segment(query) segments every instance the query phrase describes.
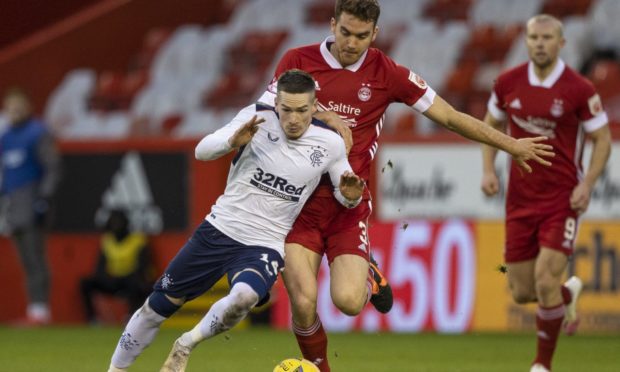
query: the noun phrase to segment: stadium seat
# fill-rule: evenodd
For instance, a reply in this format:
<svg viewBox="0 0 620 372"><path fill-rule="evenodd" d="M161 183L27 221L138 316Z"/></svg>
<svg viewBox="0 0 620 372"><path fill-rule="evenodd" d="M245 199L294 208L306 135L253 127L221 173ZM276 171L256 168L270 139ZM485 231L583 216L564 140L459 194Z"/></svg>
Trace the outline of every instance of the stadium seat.
<svg viewBox="0 0 620 372"><path fill-rule="evenodd" d="M522 24L534 14L536 14L541 7L541 0L521 0L517 1L509 0L478 0L472 6L470 10L469 17L470 21L475 25L490 25L501 26L513 24Z"/></svg>
<svg viewBox="0 0 620 372"><path fill-rule="evenodd" d="M583 16L587 14L589 10L593 0L546 0L541 9L541 13L550 14L555 16L559 18L576 15Z"/></svg>
<svg viewBox="0 0 620 372"><path fill-rule="evenodd" d="M78 69L68 72L60 84L51 94L46 106L44 116L45 119L57 135L62 135L64 128L70 125L76 117L84 115L88 109L87 105L88 99L94 89L96 82L96 75L94 71L89 69Z"/></svg>
<svg viewBox="0 0 620 372"><path fill-rule="evenodd" d="M334 5L332 1L319 0L307 5L304 19L305 23L310 25L317 26L322 26L326 24L329 24L330 20L334 15Z"/></svg>
<svg viewBox="0 0 620 372"><path fill-rule="evenodd" d="M591 6L588 18L589 18L589 23L592 27L593 34L591 40L595 48L600 49L611 49L620 50L620 38L617 37L620 35L620 22L618 22L618 16L620 13L620 1L614 0L599 0Z"/></svg>
<svg viewBox="0 0 620 372"><path fill-rule="evenodd" d="M472 0L437 0L433 1L429 1L423 11L423 16L434 19L437 23L444 23L450 21L459 20L464 21L468 19L468 14L473 2Z"/></svg>

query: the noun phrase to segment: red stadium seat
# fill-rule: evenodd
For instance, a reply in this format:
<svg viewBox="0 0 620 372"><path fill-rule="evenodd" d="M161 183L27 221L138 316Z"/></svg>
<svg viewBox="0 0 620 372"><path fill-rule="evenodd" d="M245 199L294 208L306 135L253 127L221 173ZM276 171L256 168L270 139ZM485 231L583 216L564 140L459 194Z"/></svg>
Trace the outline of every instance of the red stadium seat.
<svg viewBox="0 0 620 372"><path fill-rule="evenodd" d="M562 18L574 15L585 16L588 12L592 3L592 0L546 0L542 8L541 13L551 14L557 17Z"/></svg>
<svg viewBox="0 0 620 372"><path fill-rule="evenodd" d="M440 23L452 20L467 20L469 11L472 4L472 0L435 0L428 3L425 8L423 14L427 17L433 18Z"/></svg>
<svg viewBox="0 0 620 372"><path fill-rule="evenodd" d="M306 24L315 25L322 25L328 23L334 14L334 5L333 1L329 0L319 0L307 6L305 14L306 14Z"/></svg>

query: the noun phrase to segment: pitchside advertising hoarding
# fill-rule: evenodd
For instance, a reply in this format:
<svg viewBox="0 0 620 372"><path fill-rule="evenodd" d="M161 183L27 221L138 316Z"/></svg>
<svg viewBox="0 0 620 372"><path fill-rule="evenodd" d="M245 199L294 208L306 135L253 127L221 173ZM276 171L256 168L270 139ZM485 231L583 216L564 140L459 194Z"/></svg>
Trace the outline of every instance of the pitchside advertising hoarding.
<svg viewBox="0 0 620 372"><path fill-rule="evenodd" d="M480 190L481 170L480 147L472 145L452 145L440 146L383 145L378 155L377 184L379 222L371 224L369 231L372 252L390 280L394 291L394 308L383 316L368 305L358 317L349 317L338 311L331 302L328 267L324 262L319 277L318 311L324 325L331 331L361 330L366 331L387 330L399 332L435 331L444 332L534 330L536 305L522 306L513 304L505 275L498 269L503 263L504 229L503 220L504 196L486 199ZM620 332L620 145L615 144L605 174L596 186L588 213L581 221L574 254L569 263L567 275L578 275L585 282L578 308L581 321L580 332ZM275 326L288 327L291 320L287 301L277 301L273 313ZM502 182L506 181L507 157L500 155L497 164ZM282 286L278 286L279 299L286 295ZM588 148L583 163L588 164L590 152Z"/></svg>
<svg viewBox="0 0 620 372"><path fill-rule="evenodd" d="M419 217L434 218L447 218L456 216L480 219L498 219L504 217L504 188L507 177L509 162L505 153L499 153L496 162L496 167L502 187L498 196L489 198L485 197L480 188L482 176L482 157L480 147L473 145L399 145L385 144L380 149L377 160L378 170L376 177L378 199L378 217L382 220L394 220ZM604 173L595 186L589 208L583 219L607 220L612 219L620 220L620 143L614 143L612 153ZM592 147L586 146L583 164L588 165Z"/></svg>
<svg viewBox="0 0 620 372"><path fill-rule="evenodd" d="M106 220L111 209L122 209L127 211L133 228L151 234L157 234L169 231L183 231L188 226L188 155L183 152L159 152L155 153L132 151L125 152L86 154L63 154L63 176L55 202L56 207L53 229L57 232L81 233L99 231Z"/></svg>

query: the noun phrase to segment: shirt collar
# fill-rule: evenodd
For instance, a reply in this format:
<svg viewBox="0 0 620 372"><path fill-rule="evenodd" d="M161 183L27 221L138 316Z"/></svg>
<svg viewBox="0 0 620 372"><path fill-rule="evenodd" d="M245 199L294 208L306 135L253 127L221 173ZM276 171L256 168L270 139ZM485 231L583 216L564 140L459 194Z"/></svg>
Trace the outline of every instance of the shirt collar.
<svg viewBox="0 0 620 372"><path fill-rule="evenodd" d="M530 86L537 86L547 88L551 88L557 81L560 77L564 71L565 67L565 62L559 58L552 72L541 82L535 73L533 61L528 62L528 78Z"/></svg>
<svg viewBox="0 0 620 372"><path fill-rule="evenodd" d="M330 52L327 44L335 42L335 38L332 34L331 36L329 36L321 43L320 48L321 53L325 61L331 68L336 69L346 69L355 72L359 69L365 60L368 50L365 51L357 62L353 64L346 67L343 67L340 63Z"/></svg>

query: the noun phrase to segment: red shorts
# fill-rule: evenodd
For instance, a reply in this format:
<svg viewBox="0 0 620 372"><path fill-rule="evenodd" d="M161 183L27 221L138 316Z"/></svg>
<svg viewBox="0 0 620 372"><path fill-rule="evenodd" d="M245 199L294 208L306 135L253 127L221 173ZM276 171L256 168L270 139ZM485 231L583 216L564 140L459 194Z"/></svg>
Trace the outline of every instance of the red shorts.
<svg viewBox="0 0 620 372"><path fill-rule="evenodd" d="M537 210L533 208L516 208L507 212L506 223L506 236L504 257L506 263L525 261L533 259L537 256L541 247L545 247L563 252L568 256L572 255L578 228L578 215L568 206L554 210Z"/></svg>
<svg viewBox="0 0 620 372"><path fill-rule="evenodd" d="M367 231L368 219L372 211L371 200L363 200L356 208L348 209L343 206L333 197L326 197L313 195L307 202L295 222L286 239L286 243L297 243L321 255L326 254L330 265L335 257L345 254L352 254L361 256L369 260L369 243Z"/></svg>

